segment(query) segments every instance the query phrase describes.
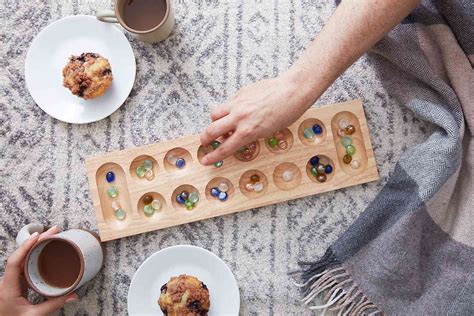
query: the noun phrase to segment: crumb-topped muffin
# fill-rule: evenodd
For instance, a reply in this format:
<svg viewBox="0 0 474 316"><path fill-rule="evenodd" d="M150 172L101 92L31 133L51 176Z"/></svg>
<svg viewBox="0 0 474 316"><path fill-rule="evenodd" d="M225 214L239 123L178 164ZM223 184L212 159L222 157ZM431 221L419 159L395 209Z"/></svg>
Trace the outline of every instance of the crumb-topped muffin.
<svg viewBox="0 0 474 316"><path fill-rule="evenodd" d="M87 99L92 99L103 95L110 86L113 79L111 65L107 59L96 53L83 53L79 56L71 56L67 65L63 69L63 85L69 89L74 95Z"/></svg>
<svg viewBox="0 0 474 316"><path fill-rule="evenodd" d="M186 275L181 275L177 277L173 277L165 284L161 288L161 293L158 302L163 313L168 316L204 316L208 313L210 305L208 289L205 284L195 277Z"/></svg>

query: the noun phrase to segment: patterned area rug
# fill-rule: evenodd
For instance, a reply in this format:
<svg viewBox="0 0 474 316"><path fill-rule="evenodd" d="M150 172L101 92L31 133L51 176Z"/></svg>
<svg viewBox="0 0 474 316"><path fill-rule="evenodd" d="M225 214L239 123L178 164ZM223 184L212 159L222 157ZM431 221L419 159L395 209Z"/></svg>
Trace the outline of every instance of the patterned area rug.
<svg viewBox="0 0 474 316"><path fill-rule="evenodd" d="M20 227L30 222L58 225L64 229L78 227L97 230L84 164L86 156L172 139L200 132L209 122L210 108L226 100L240 87L253 81L274 76L287 69L321 28L336 6L331 2L289 0L285 1L175 1L176 27L170 38L162 43L151 45L136 42L129 36L137 61L137 78L130 96L120 110L102 121L86 125L69 125L51 118L35 105L25 86L24 61L29 45L38 32L50 23L65 16L79 14L94 14L97 9L111 8L112 1L0 1L0 262L3 275L3 263L14 248L14 239ZM299 315L309 313L299 302L300 294L287 275L289 269L295 268L298 260L315 260L362 211L384 184L403 149L424 139L431 127L416 119L391 98L378 78L370 59L364 57L339 78L314 106L360 98L364 103L381 179L378 183L367 184L240 213L136 236L106 243L107 254L105 267L97 277L78 291L81 300L66 307L65 314L125 315L127 292L133 274L146 257L165 247L180 244L193 244L213 251L227 263L235 274L241 293L241 314Z"/></svg>

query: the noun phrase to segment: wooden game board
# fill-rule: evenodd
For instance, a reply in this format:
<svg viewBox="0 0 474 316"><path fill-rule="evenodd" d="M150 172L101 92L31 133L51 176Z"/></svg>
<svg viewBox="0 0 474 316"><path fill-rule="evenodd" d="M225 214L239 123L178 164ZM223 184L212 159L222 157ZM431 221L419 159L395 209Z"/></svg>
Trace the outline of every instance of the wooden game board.
<svg viewBox="0 0 474 316"><path fill-rule="evenodd" d="M258 157L248 162L243 162L233 157L226 158L222 167L204 166L199 161L203 154L200 145L199 135L187 136L175 140L138 147L86 158L86 167L101 240L105 241L246 210L368 182L378 180L378 173L362 103L359 99L343 103L310 109L284 132L288 139L288 149L273 151L264 139L258 141ZM352 135L353 143L357 150L353 157L359 159L361 165L357 170L342 162L345 151L337 134L337 123L342 117L356 127L356 132ZM309 159L315 155L329 159L334 169L324 183L317 182L310 172ZM114 171L116 179L113 184L118 188L119 194L116 198L127 212L126 218L121 221L115 218L110 199L107 195L107 189L112 184L106 183L105 174L109 171ZM192 191L197 189L201 198L194 210L188 210L175 199L176 194L184 190ZM143 212L143 198L147 194L162 201L162 209L150 217L145 216ZM146 159L151 159L154 163L155 178L151 181L137 176L135 170ZM229 185L228 200L223 202L211 196L209 190L223 180ZM245 191L245 183L256 172L264 184L264 190L259 193ZM324 133L313 142L303 137L303 130L316 123L323 126ZM167 161L166 155L171 153L176 157L184 157L187 163L185 169L178 169ZM282 181L282 172L289 169L294 172L294 179L289 182Z"/></svg>

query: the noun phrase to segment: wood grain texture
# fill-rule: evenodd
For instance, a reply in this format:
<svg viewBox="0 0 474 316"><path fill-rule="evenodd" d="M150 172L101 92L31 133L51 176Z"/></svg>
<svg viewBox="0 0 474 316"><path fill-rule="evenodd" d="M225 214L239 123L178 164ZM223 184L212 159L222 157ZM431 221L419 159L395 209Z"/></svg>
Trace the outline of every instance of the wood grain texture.
<svg viewBox="0 0 474 316"><path fill-rule="evenodd" d="M141 233L246 210L368 182L378 180L378 173L365 116L361 101L355 100L316 109L310 109L296 122L287 128L294 138L291 147L283 153L273 153L266 146L263 139L259 140L260 148L258 157L249 162L242 162L232 156L224 160L224 165L220 168L202 165L197 157L200 144L198 135L189 136L170 141L138 147L86 158L86 167L101 240L106 241ZM337 135L333 137L337 131L333 119L340 116L348 119L358 128L355 135L358 156L362 159L360 168L356 170L341 167L341 150ZM114 168L121 167L124 172L116 172L116 182L121 183L119 197L130 202L132 208L127 211L127 220L118 223L110 209L112 201L106 195L107 183L104 176L112 163ZM334 172L325 183L317 183L311 179L306 170L308 161L313 155L322 155L327 157L333 162ZM209 182L218 177L226 178L232 185L233 191L226 202L217 202L205 192ZM249 175L249 170L256 170L263 174L265 186L264 194L243 194L241 186L241 178ZM193 210L189 211L175 203L175 193L180 191L179 186L192 186L199 191L200 201ZM150 156L157 162L155 178L151 181L136 177L133 166L144 156ZM313 121L309 119L315 119L322 123L325 130L321 139L312 143L304 141L300 125ZM143 216L143 196L150 193L163 197L164 207L150 218ZM167 165L166 156L170 151L183 153L183 149L190 155L185 169L179 170ZM301 174L290 185L284 185L278 180L282 173L281 164L290 163L296 166Z"/></svg>

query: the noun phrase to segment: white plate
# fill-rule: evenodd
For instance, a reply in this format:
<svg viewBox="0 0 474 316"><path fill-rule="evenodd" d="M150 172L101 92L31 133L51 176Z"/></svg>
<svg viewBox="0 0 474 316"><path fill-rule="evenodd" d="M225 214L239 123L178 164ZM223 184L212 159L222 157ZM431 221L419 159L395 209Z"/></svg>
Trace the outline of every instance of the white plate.
<svg viewBox="0 0 474 316"><path fill-rule="evenodd" d="M206 284L209 290L210 298L210 305L209 316L222 315L238 315L240 306L240 296L237 283L231 271L221 259L211 252L199 247L187 245L169 247L155 253L145 260L138 269L133 278L128 293L128 311L130 316L163 315L157 302L160 295L160 289L163 284L167 283L171 277L183 274L191 275L196 277Z"/></svg>
<svg viewBox="0 0 474 316"><path fill-rule="evenodd" d="M135 79L136 69L135 58L130 44L123 33L116 26L98 21L95 17L83 15L65 17L52 23L42 30L33 41L28 51L25 64L25 75L27 87L36 104L48 114L56 119L70 123L88 123L102 119L110 115L122 105L130 93ZM112 68L113 78L112 84L105 94L95 99L85 100L74 95L62 84L63 79L62 70L71 55L79 55L84 52L91 52L98 53L109 60Z"/></svg>

